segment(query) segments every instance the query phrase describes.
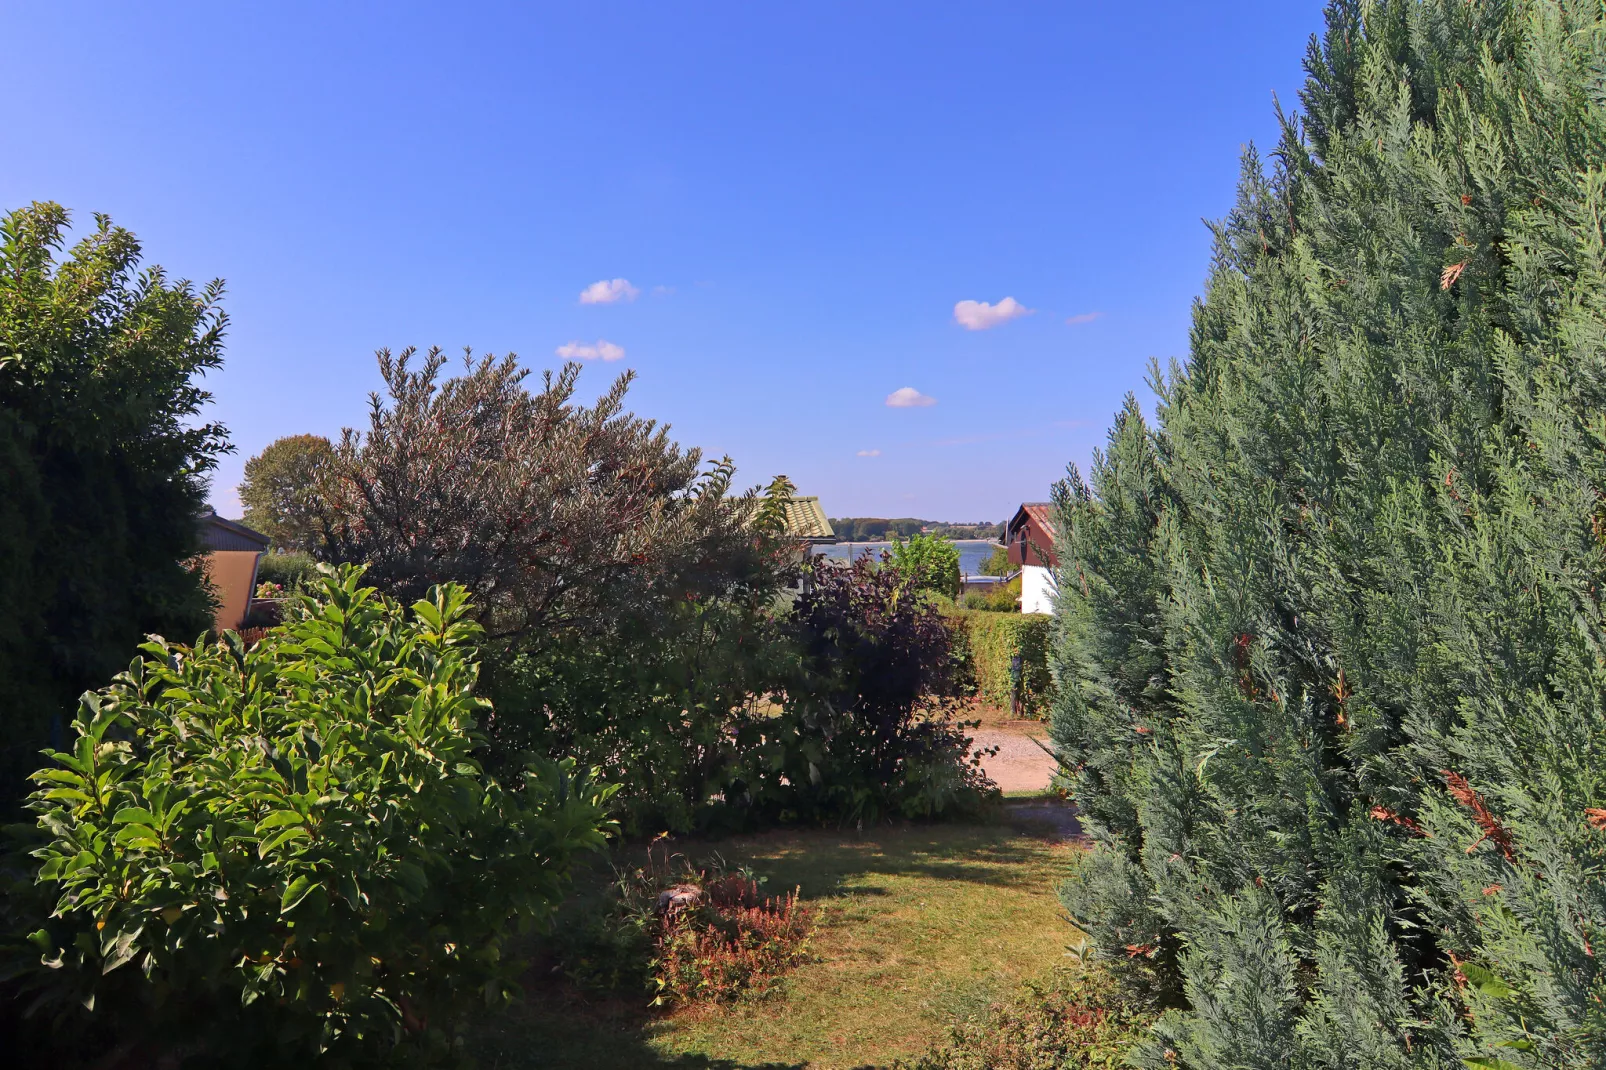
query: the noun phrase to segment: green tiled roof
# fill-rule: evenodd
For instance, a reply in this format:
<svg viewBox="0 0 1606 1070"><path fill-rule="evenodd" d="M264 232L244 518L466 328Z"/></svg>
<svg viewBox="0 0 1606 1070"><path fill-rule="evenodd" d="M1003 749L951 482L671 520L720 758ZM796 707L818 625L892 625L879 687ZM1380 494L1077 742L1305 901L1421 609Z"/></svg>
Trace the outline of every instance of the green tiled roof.
<svg viewBox="0 0 1606 1070"><path fill-rule="evenodd" d="M791 538L822 542L835 542L836 538L827 516L816 497L793 497L786 506L786 535Z"/></svg>

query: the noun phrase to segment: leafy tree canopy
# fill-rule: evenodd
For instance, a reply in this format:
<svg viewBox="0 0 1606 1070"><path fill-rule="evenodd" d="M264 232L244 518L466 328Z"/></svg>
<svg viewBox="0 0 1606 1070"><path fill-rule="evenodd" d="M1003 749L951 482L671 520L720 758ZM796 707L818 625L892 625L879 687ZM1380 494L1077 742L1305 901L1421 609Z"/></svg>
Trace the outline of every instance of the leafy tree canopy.
<svg viewBox="0 0 1606 1070"><path fill-rule="evenodd" d="M889 564L912 588L937 592L951 599L957 597L960 580L960 562L958 550L951 542L937 536L916 534L908 538L895 541L888 557Z"/></svg>
<svg viewBox="0 0 1606 1070"><path fill-rule="evenodd" d="M1003 546L997 546L980 567L981 574L991 576L1005 576L1017 571L1017 567L1010 561L1008 548Z"/></svg>
<svg viewBox="0 0 1606 1070"><path fill-rule="evenodd" d="M445 356L433 349L416 369L409 351L378 354L387 396L375 396L367 432L347 430L335 452L325 505L329 542L321 552L337 560L369 562L371 577L386 589L411 598L438 582L457 581L473 593L491 636L518 639L549 628L610 620L630 608L724 584L748 562L758 568L765 553L752 536L756 494L734 502L728 495L733 468L727 459L703 472L700 452L673 443L666 427L626 412L623 403L633 375L625 373L590 407L574 402L579 364L544 374L539 392L530 392L515 357L465 359L462 375L440 382Z"/></svg>
<svg viewBox="0 0 1606 1070"><path fill-rule="evenodd" d="M129 658L147 631L193 637L209 625L208 601L200 577L182 563L196 552L206 474L227 446L223 427L199 419L209 396L197 383L202 374L221 365L224 326L220 280L198 289L153 267L140 269L141 246L131 233L96 215L94 229L62 257L71 217L56 204L37 203L0 218L0 547L0 708L0 792L14 799L19 777L48 740L51 719L69 713L79 692L103 684Z"/></svg>
<svg viewBox="0 0 1606 1070"><path fill-rule="evenodd" d="M913 818L974 811L993 788L971 750L967 730L975 723L954 721L952 703L959 683L952 631L932 601L919 593L897 569L880 566L865 554L847 565L814 558L809 589L798 598L783 627L801 659L801 670L785 689L780 713L742 726L749 788L755 803L783 820L874 821L890 816Z"/></svg>
<svg viewBox="0 0 1606 1070"><path fill-rule="evenodd" d="M935 521L912 518L894 518L847 517L829 519L838 538L844 542L880 541L915 535L923 532L953 539L989 539L1002 537L1004 525L985 522L968 523Z"/></svg>
<svg viewBox="0 0 1606 1070"><path fill-rule="evenodd" d="M322 436L303 434L280 438L247 461L238 493L245 510L244 523L269 536L276 550L309 552L316 548L322 534L323 501L320 483L333 453L331 443Z"/></svg>

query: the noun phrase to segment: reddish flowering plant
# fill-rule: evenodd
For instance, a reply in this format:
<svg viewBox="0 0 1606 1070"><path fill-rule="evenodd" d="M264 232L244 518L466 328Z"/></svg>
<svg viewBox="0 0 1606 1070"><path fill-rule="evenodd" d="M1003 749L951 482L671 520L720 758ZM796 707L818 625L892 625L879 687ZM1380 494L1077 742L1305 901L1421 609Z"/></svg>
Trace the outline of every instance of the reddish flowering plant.
<svg viewBox="0 0 1606 1070"><path fill-rule="evenodd" d="M800 902L798 889L781 896L760 898L757 882L733 874L704 887L701 903L664 912L655 944L654 982L658 989L655 1005L730 1000L746 992L767 990L790 967L806 958L808 942L815 924L815 912Z"/></svg>
<svg viewBox="0 0 1606 1070"><path fill-rule="evenodd" d="M652 840L643 865L618 872L611 918L605 923L618 939L630 947L626 954L640 957L619 976L576 976L579 981L615 988L629 976L646 983L656 1006L674 1006L731 1000L745 993L763 993L789 969L806 958L818 912L801 901L798 889L782 895L764 895L763 879L744 867L734 867L717 853L695 863L673 849L667 833ZM603 947L583 948L576 959L597 960ZM598 961L571 963L596 975Z"/></svg>

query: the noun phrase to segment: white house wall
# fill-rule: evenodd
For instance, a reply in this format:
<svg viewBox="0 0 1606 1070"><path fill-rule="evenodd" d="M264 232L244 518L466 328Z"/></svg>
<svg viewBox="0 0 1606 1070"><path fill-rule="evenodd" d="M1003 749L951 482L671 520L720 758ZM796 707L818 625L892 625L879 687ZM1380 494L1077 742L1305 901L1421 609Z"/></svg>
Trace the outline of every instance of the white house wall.
<svg viewBox="0 0 1606 1070"><path fill-rule="evenodd" d="M1056 591L1053 573L1050 568L1040 565L1023 565L1021 576L1021 612L1026 613L1052 613L1054 608L1053 601Z"/></svg>

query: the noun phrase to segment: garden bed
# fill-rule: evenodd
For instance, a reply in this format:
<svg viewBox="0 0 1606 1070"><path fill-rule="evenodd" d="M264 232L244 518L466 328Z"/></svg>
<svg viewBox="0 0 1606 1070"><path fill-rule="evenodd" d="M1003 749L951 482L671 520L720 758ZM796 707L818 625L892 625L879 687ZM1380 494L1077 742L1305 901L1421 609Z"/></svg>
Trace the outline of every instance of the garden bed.
<svg viewBox="0 0 1606 1070"><path fill-rule="evenodd" d="M955 1024L975 1020L996 1003L1071 962L1066 949L1079 938L1062 916L1054 891L1078 845L1051 821L1011 822L1008 810L996 823L888 827L863 833L819 830L774 832L731 839L715 845L724 859L768 876L770 889L800 888L803 903L819 913L808 961L794 968L763 996L663 1013L648 1008L649 999L588 998L556 978L549 963L514 1009L485 1024L478 1054L485 1065L507 1068L566 1067L865 1067L918 1057L946 1039Z"/></svg>

